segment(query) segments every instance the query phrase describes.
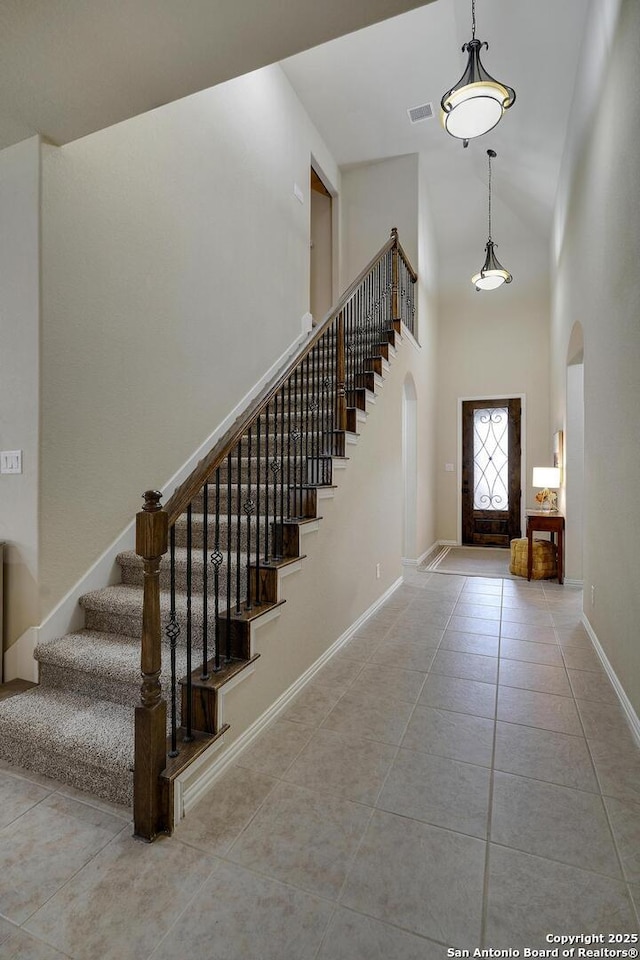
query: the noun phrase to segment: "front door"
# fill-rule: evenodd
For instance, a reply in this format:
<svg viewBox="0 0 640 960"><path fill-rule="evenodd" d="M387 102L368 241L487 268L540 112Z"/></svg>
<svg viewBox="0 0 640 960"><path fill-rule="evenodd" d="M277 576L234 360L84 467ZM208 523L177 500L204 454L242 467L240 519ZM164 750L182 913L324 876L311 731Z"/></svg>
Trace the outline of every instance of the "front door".
<svg viewBox="0 0 640 960"><path fill-rule="evenodd" d="M521 400L516 398L505 400L482 400L462 401L462 543L470 545L508 547L510 540L521 536L520 516L521 500Z"/></svg>

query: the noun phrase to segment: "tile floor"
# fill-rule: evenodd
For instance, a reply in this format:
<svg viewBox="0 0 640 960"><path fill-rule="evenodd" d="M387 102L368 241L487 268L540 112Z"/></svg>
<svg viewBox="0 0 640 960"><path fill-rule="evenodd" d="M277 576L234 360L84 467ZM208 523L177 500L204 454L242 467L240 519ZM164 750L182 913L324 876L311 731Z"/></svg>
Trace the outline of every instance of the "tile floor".
<svg viewBox="0 0 640 960"><path fill-rule="evenodd" d="M0 957L28 960L299 960L433 960L447 957L447 948L547 946L546 934L637 933L640 902L640 752L580 620L581 594L568 586L412 572L400 589L320 673L289 708L239 759L171 837L148 846L132 839L129 810L106 805L53 783L5 766L0 769Z"/></svg>

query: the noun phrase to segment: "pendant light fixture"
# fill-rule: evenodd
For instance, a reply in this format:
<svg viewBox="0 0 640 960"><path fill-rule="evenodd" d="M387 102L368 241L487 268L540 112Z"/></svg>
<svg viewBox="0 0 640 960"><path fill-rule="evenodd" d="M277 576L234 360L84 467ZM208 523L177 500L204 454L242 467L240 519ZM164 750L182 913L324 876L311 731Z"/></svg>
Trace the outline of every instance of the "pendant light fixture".
<svg viewBox="0 0 640 960"><path fill-rule="evenodd" d="M495 255L491 231L491 160L497 156L495 150L487 149L489 171L488 186L488 240L485 248L486 256L484 264L480 271L471 278L471 282L475 285L477 291L496 289L504 283L511 283L512 275L500 264Z"/></svg>
<svg viewBox="0 0 640 960"><path fill-rule="evenodd" d="M487 73L480 60L480 52L483 46L488 49L488 43L476 39L475 0L472 0L472 39L461 48L468 53L468 62L464 73L456 85L443 95L441 102L443 125L449 134L463 141L466 148L470 139L477 137L494 128L500 120L504 112L512 106L516 97L515 91L510 87L497 81Z"/></svg>

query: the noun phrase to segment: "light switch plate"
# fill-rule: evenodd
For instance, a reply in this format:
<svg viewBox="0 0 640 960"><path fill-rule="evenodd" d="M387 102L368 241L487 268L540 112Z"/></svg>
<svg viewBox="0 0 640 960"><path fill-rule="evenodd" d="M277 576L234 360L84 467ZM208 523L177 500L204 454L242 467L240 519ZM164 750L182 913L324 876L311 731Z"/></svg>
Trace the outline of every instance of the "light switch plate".
<svg viewBox="0 0 640 960"><path fill-rule="evenodd" d="M0 451L0 474L22 474L22 450L15 450L13 451Z"/></svg>

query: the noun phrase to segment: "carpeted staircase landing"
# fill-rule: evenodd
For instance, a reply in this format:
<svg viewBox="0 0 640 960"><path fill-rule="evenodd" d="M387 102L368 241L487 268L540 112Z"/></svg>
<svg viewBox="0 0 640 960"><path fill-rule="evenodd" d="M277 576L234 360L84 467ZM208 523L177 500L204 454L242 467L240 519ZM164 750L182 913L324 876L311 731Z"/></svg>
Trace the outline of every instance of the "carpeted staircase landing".
<svg viewBox="0 0 640 960"><path fill-rule="evenodd" d="M134 708L140 703L140 645L142 614L142 562L133 552L118 555L122 582L84 595L80 601L85 617L85 629L39 644L34 652L40 668L40 685L0 703L0 758L117 803L131 804L133 795L134 731ZM360 391L366 399L348 412L351 433L346 436L355 442L355 424L366 419L366 407L383 381L383 376L370 374L370 388ZM181 571L187 559L181 532L185 524L177 521L177 620L185 622L186 594L181 592ZM199 543L204 521L194 501L192 558L194 569L202 565L202 550ZM163 624L169 619L168 562L165 557L161 570ZM186 675L186 649L177 647L177 676ZM220 611L226 608L226 577L220 577ZM201 604L194 603L194 638L198 635L197 612ZM169 662L169 645L163 649L163 665ZM198 650L194 647L193 662L197 663ZM385 359L382 370L385 374L389 365ZM390 346L390 357L396 352Z"/></svg>

